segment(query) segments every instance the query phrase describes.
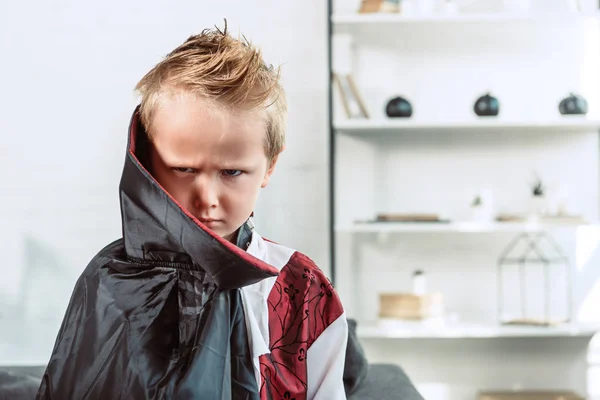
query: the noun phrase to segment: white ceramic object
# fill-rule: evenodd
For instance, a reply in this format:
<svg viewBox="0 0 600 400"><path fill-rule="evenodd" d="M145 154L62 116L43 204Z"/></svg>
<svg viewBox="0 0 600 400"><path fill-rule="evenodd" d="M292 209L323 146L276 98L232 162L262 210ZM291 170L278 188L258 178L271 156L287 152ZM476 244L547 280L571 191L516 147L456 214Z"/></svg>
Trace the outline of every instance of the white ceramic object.
<svg viewBox="0 0 600 400"><path fill-rule="evenodd" d="M421 271L420 270L418 274L416 270L413 274L412 282L413 286L413 294L420 296L421 296L425 295L427 291L426 278L423 272Z"/></svg>
<svg viewBox="0 0 600 400"><path fill-rule="evenodd" d="M495 211L493 192L489 189L483 189L476 195L481 199L481 204L471 206L471 221L475 222L486 223L490 223L494 221L496 212Z"/></svg>

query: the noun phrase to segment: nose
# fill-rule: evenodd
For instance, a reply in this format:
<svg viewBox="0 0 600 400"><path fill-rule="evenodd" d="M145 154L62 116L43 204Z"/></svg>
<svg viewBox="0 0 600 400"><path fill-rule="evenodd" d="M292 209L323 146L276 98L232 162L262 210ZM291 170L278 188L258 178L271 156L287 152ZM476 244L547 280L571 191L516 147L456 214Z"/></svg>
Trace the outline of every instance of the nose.
<svg viewBox="0 0 600 400"><path fill-rule="evenodd" d="M205 210L217 207L219 198L218 187L217 182L205 176L203 177L198 177L194 183L194 198L193 203L195 208L199 210Z"/></svg>

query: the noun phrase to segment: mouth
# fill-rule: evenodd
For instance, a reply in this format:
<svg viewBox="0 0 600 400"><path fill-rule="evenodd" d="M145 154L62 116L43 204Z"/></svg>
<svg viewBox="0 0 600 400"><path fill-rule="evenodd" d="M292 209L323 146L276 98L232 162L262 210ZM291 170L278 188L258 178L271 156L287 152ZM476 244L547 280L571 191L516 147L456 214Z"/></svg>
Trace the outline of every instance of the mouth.
<svg viewBox="0 0 600 400"><path fill-rule="evenodd" d="M222 221L217 219L203 218L199 218L198 220L205 225L210 226L208 227L216 225Z"/></svg>

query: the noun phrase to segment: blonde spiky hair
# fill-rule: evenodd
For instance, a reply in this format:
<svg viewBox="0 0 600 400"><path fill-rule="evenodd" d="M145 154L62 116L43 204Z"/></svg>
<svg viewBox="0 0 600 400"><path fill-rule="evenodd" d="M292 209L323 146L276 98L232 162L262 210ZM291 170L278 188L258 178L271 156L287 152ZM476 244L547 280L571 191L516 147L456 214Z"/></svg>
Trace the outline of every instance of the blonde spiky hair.
<svg viewBox="0 0 600 400"><path fill-rule="evenodd" d="M265 153L271 161L282 151L285 143L285 122L287 114L287 104L284 90L280 82L280 70L265 64L260 49L254 46L244 37L236 39L227 33L227 21L222 32L219 28L203 30L200 34L192 36L170 53L141 79L135 89L141 96L140 112L141 120L150 136L154 113L162 97L166 94L179 91L206 99L218 107L224 107L230 111L265 111L266 123Z"/></svg>

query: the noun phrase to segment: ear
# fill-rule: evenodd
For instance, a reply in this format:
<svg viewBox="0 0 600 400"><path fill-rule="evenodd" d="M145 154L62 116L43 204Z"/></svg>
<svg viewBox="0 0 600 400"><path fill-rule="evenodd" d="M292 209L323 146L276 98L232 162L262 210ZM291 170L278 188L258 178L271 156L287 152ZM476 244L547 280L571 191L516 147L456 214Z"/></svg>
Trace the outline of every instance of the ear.
<svg viewBox="0 0 600 400"><path fill-rule="evenodd" d="M275 169L276 164L278 160L279 155L277 155L270 161L270 165L266 172L263 180L261 184L261 188L265 188L268 184L271 176L273 173Z"/></svg>

